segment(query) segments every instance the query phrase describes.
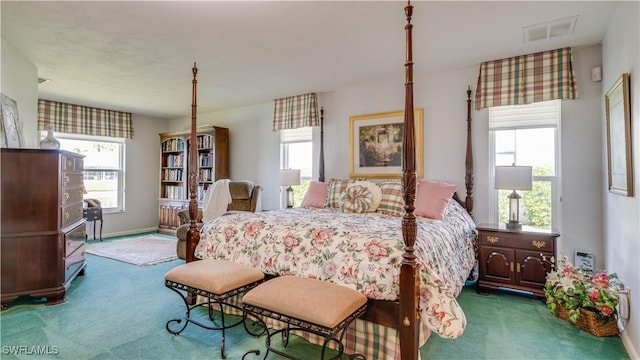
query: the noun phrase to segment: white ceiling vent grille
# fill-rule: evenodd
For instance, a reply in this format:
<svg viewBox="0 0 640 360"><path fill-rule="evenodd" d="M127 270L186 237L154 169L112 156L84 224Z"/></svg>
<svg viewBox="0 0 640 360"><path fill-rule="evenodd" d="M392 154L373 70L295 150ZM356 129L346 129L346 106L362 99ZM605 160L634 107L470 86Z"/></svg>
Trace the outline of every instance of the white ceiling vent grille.
<svg viewBox="0 0 640 360"><path fill-rule="evenodd" d="M571 17L555 20L545 23L527 26L523 27L523 39L524 43L564 36L573 34L575 26L578 16Z"/></svg>

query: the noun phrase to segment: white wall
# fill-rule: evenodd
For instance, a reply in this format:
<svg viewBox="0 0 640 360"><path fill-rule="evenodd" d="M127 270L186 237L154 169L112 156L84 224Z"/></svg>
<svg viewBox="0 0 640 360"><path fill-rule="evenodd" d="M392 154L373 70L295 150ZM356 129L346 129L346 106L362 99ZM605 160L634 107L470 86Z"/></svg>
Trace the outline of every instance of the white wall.
<svg viewBox="0 0 640 360"><path fill-rule="evenodd" d="M37 68L21 54L8 42L2 39L1 52L1 62L2 66L0 83L2 93L16 101L18 109L18 115L23 127L23 143L22 147L33 148L37 148L39 142L39 138L36 130L37 122L37 103L38 99L37 95L38 77Z"/></svg>
<svg viewBox="0 0 640 360"><path fill-rule="evenodd" d="M604 251L606 270L617 273L628 288L632 291L630 313L631 317L622 338L632 358L640 359L640 205L640 67L639 24L640 2L620 2L610 22L603 45L603 85L600 98L602 103L605 94L622 73L630 73L632 147L633 171L635 195L631 198L607 192L606 137L602 137L600 153L604 165L601 176L603 185L600 190L604 206ZM604 109L601 109L600 124L604 135L606 123Z"/></svg>
<svg viewBox="0 0 640 360"><path fill-rule="evenodd" d="M562 228L560 228L561 236L559 242L561 251L572 261L576 250L587 251L596 255L596 269L604 268L604 260L602 242L603 231L602 218L602 203L599 196L595 196L602 188L602 164L601 152L602 130L600 126L600 109L602 105L601 94L602 82L591 82L591 69L602 64L601 46L573 49L574 64L578 87L579 99L562 102L561 127L561 174L562 180L561 195L563 199L561 206Z"/></svg>

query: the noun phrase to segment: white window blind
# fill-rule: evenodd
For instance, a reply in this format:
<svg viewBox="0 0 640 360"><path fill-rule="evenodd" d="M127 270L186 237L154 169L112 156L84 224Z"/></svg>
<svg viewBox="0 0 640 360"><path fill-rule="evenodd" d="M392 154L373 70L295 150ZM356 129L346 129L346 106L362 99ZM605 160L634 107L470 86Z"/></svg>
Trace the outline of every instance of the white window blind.
<svg viewBox="0 0 640 360"><path fill-rule="evenodd" d="M284 144L308 142L312 141L312 127L303 127L299 128L293 129L288 129L280 131L281 135L281 143Z"/></svg>
<svg viewBox="0 0 640 360"><path fill-rule="evenodd" d="M505 130L523 128L557 127L560 118L561 100L552 100L550 101L538 102L525 105L514 105L495 107L489 107L489 130Z"/></svg>

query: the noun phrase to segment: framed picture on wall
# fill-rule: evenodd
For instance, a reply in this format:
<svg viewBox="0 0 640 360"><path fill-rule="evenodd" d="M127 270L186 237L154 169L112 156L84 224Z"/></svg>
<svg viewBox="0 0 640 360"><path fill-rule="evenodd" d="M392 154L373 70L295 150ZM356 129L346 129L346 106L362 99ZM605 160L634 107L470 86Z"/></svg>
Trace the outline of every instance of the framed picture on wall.
<svg viewBox="0 0 640 360"><path fill-rule="evenodd" d="M608 180L608 188L610 192L626 196L633 196L633 178L631 134L630 97L629 84L630 77L628 73L623 73L605 95L605 103L607 138Z"/></svg>
<svg viewBox="0 0 640 360"><path fill-rule="evenodd" d="M383 178L399 178L402 174L402 148L404 133L404 111L389 112L352 116L350 118L350 177ZM423 177L423 108L416 108L414 112L416 143L416 169L418 178Z"/></svg>
<svg viewBox="0 0 640 360"><path fill-rule="evenodd" d="M2 123L2 145L11 148L20 148L23 142L22 133L22 125L19 120L17 102L4 94L0 94Z"/></svg>

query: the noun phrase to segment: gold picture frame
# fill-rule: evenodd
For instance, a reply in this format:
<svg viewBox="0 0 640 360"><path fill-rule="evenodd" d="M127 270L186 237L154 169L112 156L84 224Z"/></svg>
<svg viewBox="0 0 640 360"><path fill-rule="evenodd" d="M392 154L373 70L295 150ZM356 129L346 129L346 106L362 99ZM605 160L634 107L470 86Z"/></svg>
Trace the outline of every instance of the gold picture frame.
<svg viewBox="0 0 640 360"><path fill-rule="evenodd" d="M402 174L402 146L404 131L404 111L397 111L354 116L350 116L350 177L355 178L361 177L368 178L400 178ZM415 108L414 113L416 144L416 169L418 178L422 178L423 174L423 108Z"/></svg>
<svg viewBox="0 0 640 360"><path fill-rule="evenodd" d="M610 192L631 197L633 196L633 178L631 133L630 98L629 83L630 77L628 73L623 73L605 95L605 105L607 137L608 188Z"/></svg>

